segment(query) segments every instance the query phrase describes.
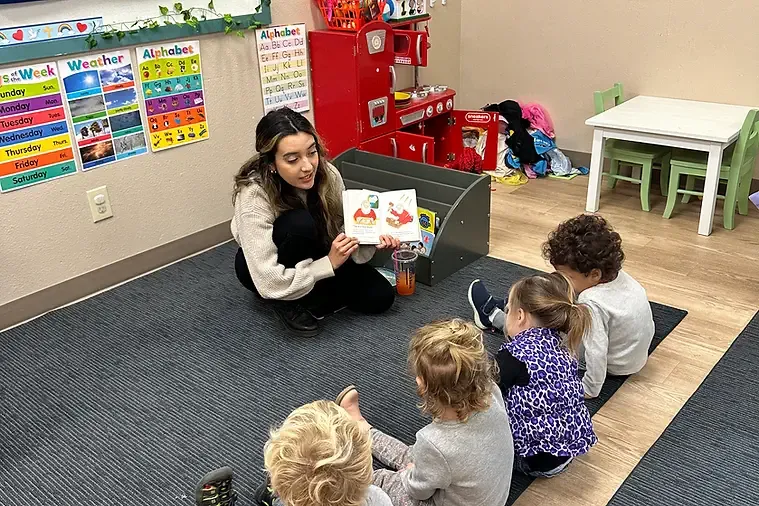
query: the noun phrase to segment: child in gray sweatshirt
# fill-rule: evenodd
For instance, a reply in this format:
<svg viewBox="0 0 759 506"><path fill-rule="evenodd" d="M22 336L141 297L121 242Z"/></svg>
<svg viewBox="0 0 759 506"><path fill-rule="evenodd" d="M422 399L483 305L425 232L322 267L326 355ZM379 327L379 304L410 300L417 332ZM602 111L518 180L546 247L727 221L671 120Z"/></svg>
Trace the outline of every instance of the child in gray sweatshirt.
<svg viewBox="0 0 759 506"><path fill-rule="evenodd" d="M409 349L409 363L416 376L417 390L422 402L422 410L433 417L432 422L417 432L415 444L410 447L370 426L360 413L356 387L347 387L335 401L371 432L373 456L390 468L374 471L373 483L388 494L394 506L504 506L509 496L514 455L513 441L508 417L500 390L494 381L495 372L483 344L482 333L471 323L454 319L427 325L413 335Z"/></svg>
<svg viewBox="0 0 759 506"><path fill-rule="evenodd" d="M543 255L557 271L565 275L572 283L579 303L585 305L591 310L592 324L584 336L579 353L580 367L586 371L582 380L586 399L599 396L607 375L624 376L637 373L645 366L655 330L650 303L645 290L639 283L622 269L624 257L621 237L602 216L583 214L559 224L543 246ZM491 296L483 281L475 280L469 287L468 298L473 309L475 323L482 329L493 328L504 331L506 300Z"/></svg>
<svg viewBox="0 0 759 506"><path fill-rule="evenodd" d="M578 302L587 306L591 312L592 324L583 338L579 361L586 371L582 378L586 398L597 398L608 375L623 376L638 373L646 365L649 350L655 331L651 307L645 289L633 278L621 269L625 258L622 246L622 239L602 216L583 214L560 224L550 235L543 247L543 255L556 269L570 279L578 296Z"/></svg>

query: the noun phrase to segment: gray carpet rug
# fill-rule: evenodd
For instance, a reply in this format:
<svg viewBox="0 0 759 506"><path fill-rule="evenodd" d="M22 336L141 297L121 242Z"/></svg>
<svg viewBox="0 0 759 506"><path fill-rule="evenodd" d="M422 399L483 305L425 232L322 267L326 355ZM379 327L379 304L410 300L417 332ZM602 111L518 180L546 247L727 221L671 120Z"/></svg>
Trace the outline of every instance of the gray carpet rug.
<svg viewBox="0 0 759 506"><path fill-rule="evenodd" d="M269 426L284 419L293 408L318 398L331 398L347 384L356 383L361 390L364 415L380 428L409 443L426 421L418 412L413 378L409 377L405 361L408 335L417 327L440 317L471 317L465 294L471 279L482 278L505 293L510 284L533 270L486 257L432 288L420 286L415 297L401 298L387 314L361 318L344 311L328 319L324 332L314 339L295 339L287 335L274 315L238 285L232 269L235 247L228 244L0 334L0 504L16 506L75 505L79 506L191 505L193 485L208 469L227 464L235 467L243 506L249 505L253 490L262 477L262 448ZM685 311L653 304L657 344L683 319ZM589 406L594 411L622 384L624 378L610 378L600 399ZM511 501L525 489L531 480L515 476ZM496 350L502 336L487 335L489 350Z"/></svg>
<svg viewBox="0 0 759 506"><path fill-rule="evenodd" d="M757 313L690 399L633 471L611 500L609 506L711 506L715 505L752 506L759 504L759 346L759 313Z"/></svg>

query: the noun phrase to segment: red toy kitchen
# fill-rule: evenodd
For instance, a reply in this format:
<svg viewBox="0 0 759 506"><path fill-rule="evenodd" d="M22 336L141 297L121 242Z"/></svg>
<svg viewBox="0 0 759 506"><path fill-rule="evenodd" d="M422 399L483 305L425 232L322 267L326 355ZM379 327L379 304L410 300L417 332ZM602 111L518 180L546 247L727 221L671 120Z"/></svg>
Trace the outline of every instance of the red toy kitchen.
<svg viewBox="0 0 759 506"><path fill-rule="evenodd" d="M496 167L498 131L498 114L479 110L469 111L455 109L455 91L445 86L421 86L415 89L396 90L396 65L409 65L423 67L427 65L428 36L426 31L400 29L382 21L371 21L355 32L328 30L309 31L309 46L313 92L313 109L316 126L331 156L336 156L351 148L428 164L459 168L459 163L473 156L474 146L480 142L481 167L489 171Z"/></svg>

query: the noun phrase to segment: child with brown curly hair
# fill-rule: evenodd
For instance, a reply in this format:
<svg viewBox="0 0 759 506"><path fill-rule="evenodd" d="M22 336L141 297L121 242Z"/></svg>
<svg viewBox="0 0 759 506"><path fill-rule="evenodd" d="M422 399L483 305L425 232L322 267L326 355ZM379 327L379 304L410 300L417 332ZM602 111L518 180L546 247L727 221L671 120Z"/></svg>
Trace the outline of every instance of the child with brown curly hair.
<svg viewBox="0 0 759 506"><path fill-rule="evenodd" d="M494 366L484 347L481 332L473 324L457 319L428 324L413 335L409 348L409 365L416 378L417 390L422 402L421 409L433 418L432 422L417 432L415 444L411 447L369 425L360 412L356 387L348 387L335 400L371 434L373 456L390 468L374 471L373 483L389 494L394 506L429 505L463 506L482 505L502 506L508 500L514 454L510 425L503 398L495 381Z"/></svg>
<svg viewBox="0 0 759 506"><path fill-rule="evenodd" d="M654 324L650 305L644 288L622 269L624 258L621 236L600 215L582 214L560 224L543 245L543 255L555 269L570 278L578 297L577 301L588 306L592 317L591 327L584 337L580 357L581 364L586 370L583 380L586 397L593 398L599 395L607 375L629 375L639 372L647 362L648 352L654 333ZM476 280L469 287L469 301L473 308L477 325L481 327L503 329L505 301L491 297L481 280Z"/></svg>

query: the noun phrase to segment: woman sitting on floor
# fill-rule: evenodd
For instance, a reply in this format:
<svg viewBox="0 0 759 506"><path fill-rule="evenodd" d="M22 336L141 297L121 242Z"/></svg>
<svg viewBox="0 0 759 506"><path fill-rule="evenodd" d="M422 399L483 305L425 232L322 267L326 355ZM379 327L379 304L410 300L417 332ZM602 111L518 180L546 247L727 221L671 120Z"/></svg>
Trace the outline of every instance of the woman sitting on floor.
<svg viewBox="0 0 759 506"><path fill-rule="evenodd" d="M235 177L233 199L235 211L231 226L233 236L240 246L235 261L236 274L241 283L260 297L271 301L273 309L290 330L302 336L314 336L319 330L318 319L345 307L363 313L382 313L394 303L394 292L387 280L367 263L373 256L376 248L397 248L400 241L390 236L382 236L379 246L359 246L358 241L343 234L342 192L345 186L337 169L328 162L316 131L305 117L289 109L281 109L268 113L258 124L256 130L256 155L245 163Z"/></svg>

